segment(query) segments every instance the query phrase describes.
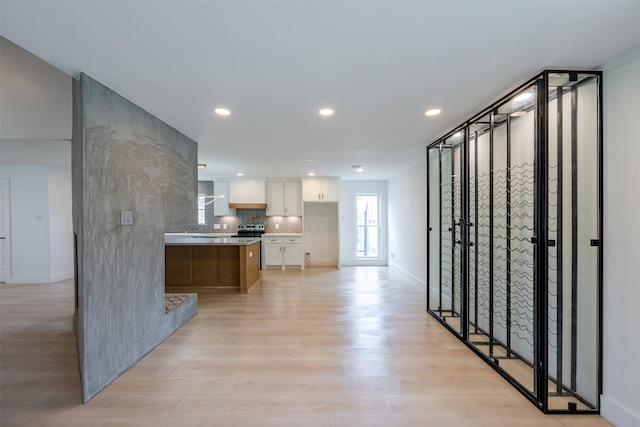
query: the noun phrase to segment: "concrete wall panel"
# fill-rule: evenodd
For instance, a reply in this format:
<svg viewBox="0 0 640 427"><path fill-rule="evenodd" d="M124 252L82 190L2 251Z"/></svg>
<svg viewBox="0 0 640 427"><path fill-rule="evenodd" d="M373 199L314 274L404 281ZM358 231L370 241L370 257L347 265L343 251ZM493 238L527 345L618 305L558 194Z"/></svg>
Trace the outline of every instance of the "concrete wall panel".
<svg viewBox="0 0 640 427"><path fill-rule="evenodd" d="M165 315L164 306L164 233L169 230L197 228L196 200L197 184L197 147L196 143L103 85L83 74L75 91L76 110L73 148L74 228L78 242L78 304L77 329L83 399L87 401L152 349L197 312L195 297L184 306ZM120 211L133 211L133 226L120 226Z"/></svg>

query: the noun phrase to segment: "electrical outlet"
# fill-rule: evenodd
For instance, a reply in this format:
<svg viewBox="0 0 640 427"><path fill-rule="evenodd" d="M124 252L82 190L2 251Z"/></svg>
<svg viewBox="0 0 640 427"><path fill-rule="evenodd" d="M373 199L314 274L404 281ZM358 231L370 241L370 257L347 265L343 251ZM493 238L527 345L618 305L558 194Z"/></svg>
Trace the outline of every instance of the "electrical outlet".
<svg viewBox="0 0 640 427"><path fill-rule="evenodd" d="M275 224L275 228L276 230L279 229L279 224Z"/></svg>
<svg viewBox="0 0 640 427"><path fill-rule="evenodd" d="M121 226L132 226L133 224L133 215L132 211L121 211Z"/></svg>
<svg viewBox="0 0 640 427"><path fill-rule="evenodd" d="M223 224L223 229L226 230L227 228L227 224Z"/></svg>

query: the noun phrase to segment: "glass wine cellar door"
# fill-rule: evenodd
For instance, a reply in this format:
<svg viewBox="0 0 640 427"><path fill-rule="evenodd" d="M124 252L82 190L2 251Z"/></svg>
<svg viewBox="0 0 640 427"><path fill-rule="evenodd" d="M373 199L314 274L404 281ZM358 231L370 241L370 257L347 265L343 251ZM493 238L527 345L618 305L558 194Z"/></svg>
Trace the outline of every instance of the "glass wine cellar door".
<svg viewBox="0 0 640 427"><path fill-rule="evenodd" d="M544 412L598 413L601 388L602 276L601 240L602 183L601 72L545 71L427 147L428 246L427 297L428 311L499 372Z"/></svg>

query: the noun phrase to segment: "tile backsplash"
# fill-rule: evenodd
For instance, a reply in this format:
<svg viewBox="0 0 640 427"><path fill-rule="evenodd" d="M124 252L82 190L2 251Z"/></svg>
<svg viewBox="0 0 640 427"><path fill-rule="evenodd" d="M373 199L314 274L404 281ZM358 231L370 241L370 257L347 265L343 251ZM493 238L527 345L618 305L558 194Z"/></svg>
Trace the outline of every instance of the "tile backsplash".
<svg viewBox="0 0 640 427"><path fill-rule="evenodd" d="M250 224L264 224L266 233L302 233L302 217L298 216L280 216L276 217L266 216L266 209L235 209L235 216L213 216L213 208L205 210L206 225L199 225L199 232L208 233L236 233L239 225ZM220 229L214 229L214 224L221 224ZM224 224L228 225L226 229L222 228Z"/></svg>

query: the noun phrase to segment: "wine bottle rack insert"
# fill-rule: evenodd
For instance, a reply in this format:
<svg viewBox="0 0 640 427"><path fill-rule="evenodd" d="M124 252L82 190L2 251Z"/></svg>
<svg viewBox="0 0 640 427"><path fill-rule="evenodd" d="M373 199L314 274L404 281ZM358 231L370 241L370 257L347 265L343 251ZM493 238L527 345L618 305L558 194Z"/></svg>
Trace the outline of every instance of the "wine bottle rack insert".
<svg viewBox="0 0 640 427"><path fill-rule="evenodd" d="M427 255L427 310L507 379L545 413L599 413L601 388L602 294L601 214L602 208L602 96L600 72L547 70L537 75L427 147L428 250Z"/></svg>

